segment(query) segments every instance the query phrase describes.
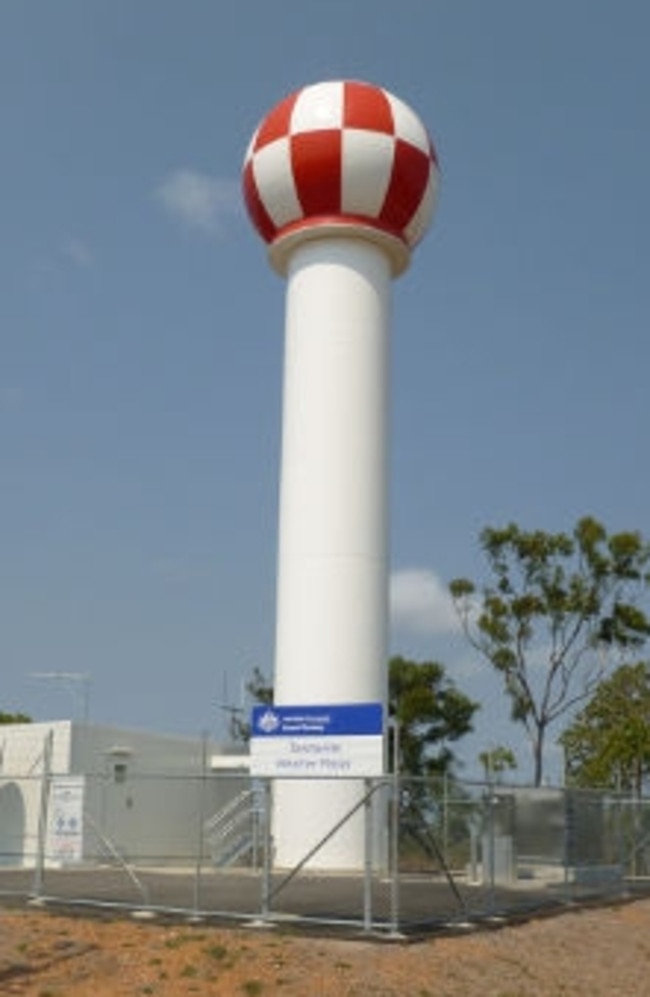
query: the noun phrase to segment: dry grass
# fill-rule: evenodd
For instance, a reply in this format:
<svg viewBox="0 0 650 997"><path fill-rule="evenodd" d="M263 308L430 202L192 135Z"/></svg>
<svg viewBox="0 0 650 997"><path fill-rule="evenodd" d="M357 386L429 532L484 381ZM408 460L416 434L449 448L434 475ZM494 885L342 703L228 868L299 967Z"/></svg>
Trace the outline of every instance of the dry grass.
<svg viewBox="0 0 650 997"><path fill-rule="evenodd" d="M290 936L269 930L169 926L122 921L74 918L32 911L3 912L0 924L0 994L28 997L182 997L364 997L474 997L650 997L650 899L619 907L576 911L514 927L462 937L438 938L406 946Z"/></svg>

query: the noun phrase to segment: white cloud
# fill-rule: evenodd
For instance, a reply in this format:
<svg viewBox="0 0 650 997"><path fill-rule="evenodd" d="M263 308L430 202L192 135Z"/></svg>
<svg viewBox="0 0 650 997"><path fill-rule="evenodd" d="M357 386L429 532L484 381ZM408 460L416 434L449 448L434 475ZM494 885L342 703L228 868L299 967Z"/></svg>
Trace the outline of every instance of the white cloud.
<svg viewBox="0 0 650 997"><path fill-rule="evenodd" d="M392 573L390 581L390 600L391 622L394 628L416 633L433 635L454 633L460 630L459 621L450 596L445 585L432 570L415 568L396 571Z"/></svg>
<svg viewBox="0 0 650 997"><path fill-rule="evenodd" d="M240 204L240 191L238 183L232 180L210 176L187 168L182 168L172 172L155 188L154 197L172 217L188 228L212 235L219 234L223 229L224 218L239 211Z"/></svg>

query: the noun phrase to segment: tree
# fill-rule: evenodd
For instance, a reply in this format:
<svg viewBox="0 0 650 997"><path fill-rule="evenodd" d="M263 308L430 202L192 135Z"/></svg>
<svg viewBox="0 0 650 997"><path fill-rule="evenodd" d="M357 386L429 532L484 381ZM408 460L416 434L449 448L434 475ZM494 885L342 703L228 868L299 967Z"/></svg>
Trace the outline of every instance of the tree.
<svg viewBox="0 0 650 997"><path fill-rule="evenodd" d="M414 776L427 776L447 773L455 760L450 745L472 730L472 718L479 706L458 690L446 676L443 665L435 661L417 662L397 656L389 661L389 716L399 724L400 768L402 773Z"/></svg>
<svg viewBox="0 0 650 997"><path fill-rule="evenodd" d="M31 717L21 712L11 713L0 711L0 725L17 724L32 723Z"/></svg>
<svg viewBox="0 0 650 997"><path fill-rule="evenodd" d="M609 677L599 684L590 700L559 739L564 748L567 782L582 787L602 787L634 793L641 796L645 778L650 774L650 662L622 665Z"/></svg>
<svg viewBox="0 0 650 997"><path fill-rule="evenodd" d="M524 725L532 747L535 785L540 785L543 777L543 753L548 726L589 696L604 673L606 650L620 651L641 646L650 633L650 622L638 603L650 579L647 570L650 559L650 547L637 532L608 533L598 521L587 516L578 521L571 534L525 531L515 524L482 530L480 539L492 580L480 589L469 579L455 579L449 587L467 638L500 674L511 703L512 719Z"/></svg>
<svg viewBox="0 0 650 997"><path fill-rule="evenodd" d="M499 745L484 751L479 754L479 761L484 768L485 778L487 782L491 782L495 776L498 783L502 774L507 770L513 770L517 768L517 763L515 755L509 748Z"/></svg>
<svg viewBox="0 0 650 997"><path fill-rule="evenodd" d="M245 685L246 692L253 702L265 705L272 705L274 692L273 687L259 668L255 665L252 675ZM234 710L230 712L229 731L232 741L242 741L247 743L250 739L251 733L250 723L246 715L240 715Z"/></svg>

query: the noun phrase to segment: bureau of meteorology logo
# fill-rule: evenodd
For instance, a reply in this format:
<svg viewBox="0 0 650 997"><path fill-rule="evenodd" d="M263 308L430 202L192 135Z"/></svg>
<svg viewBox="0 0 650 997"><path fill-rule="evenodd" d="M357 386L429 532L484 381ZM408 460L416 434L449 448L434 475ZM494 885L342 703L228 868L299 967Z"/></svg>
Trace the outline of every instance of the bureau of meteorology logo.
<svg viewBox="0 0 650 997"><path fill-rule="evenodd" d="M257 725L265 734L270 734L277 730L281 723L280 717L272 709L267 709L261 716L258 721Z"/></svg>

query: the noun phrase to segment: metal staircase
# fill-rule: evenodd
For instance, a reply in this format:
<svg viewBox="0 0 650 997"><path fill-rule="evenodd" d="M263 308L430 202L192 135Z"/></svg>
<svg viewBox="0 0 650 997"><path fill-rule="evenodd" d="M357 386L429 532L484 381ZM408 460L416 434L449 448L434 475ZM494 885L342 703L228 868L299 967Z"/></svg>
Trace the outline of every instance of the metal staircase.
<svg viewBox="0 0 650 997"><path fill-rule="evenodd" d="M257 868L260 863L266 818L264 806L264 796L259 786L254 786L241 792L204 823L204 834L211 860L215 867L222 868L245 865Z"/></svg>

